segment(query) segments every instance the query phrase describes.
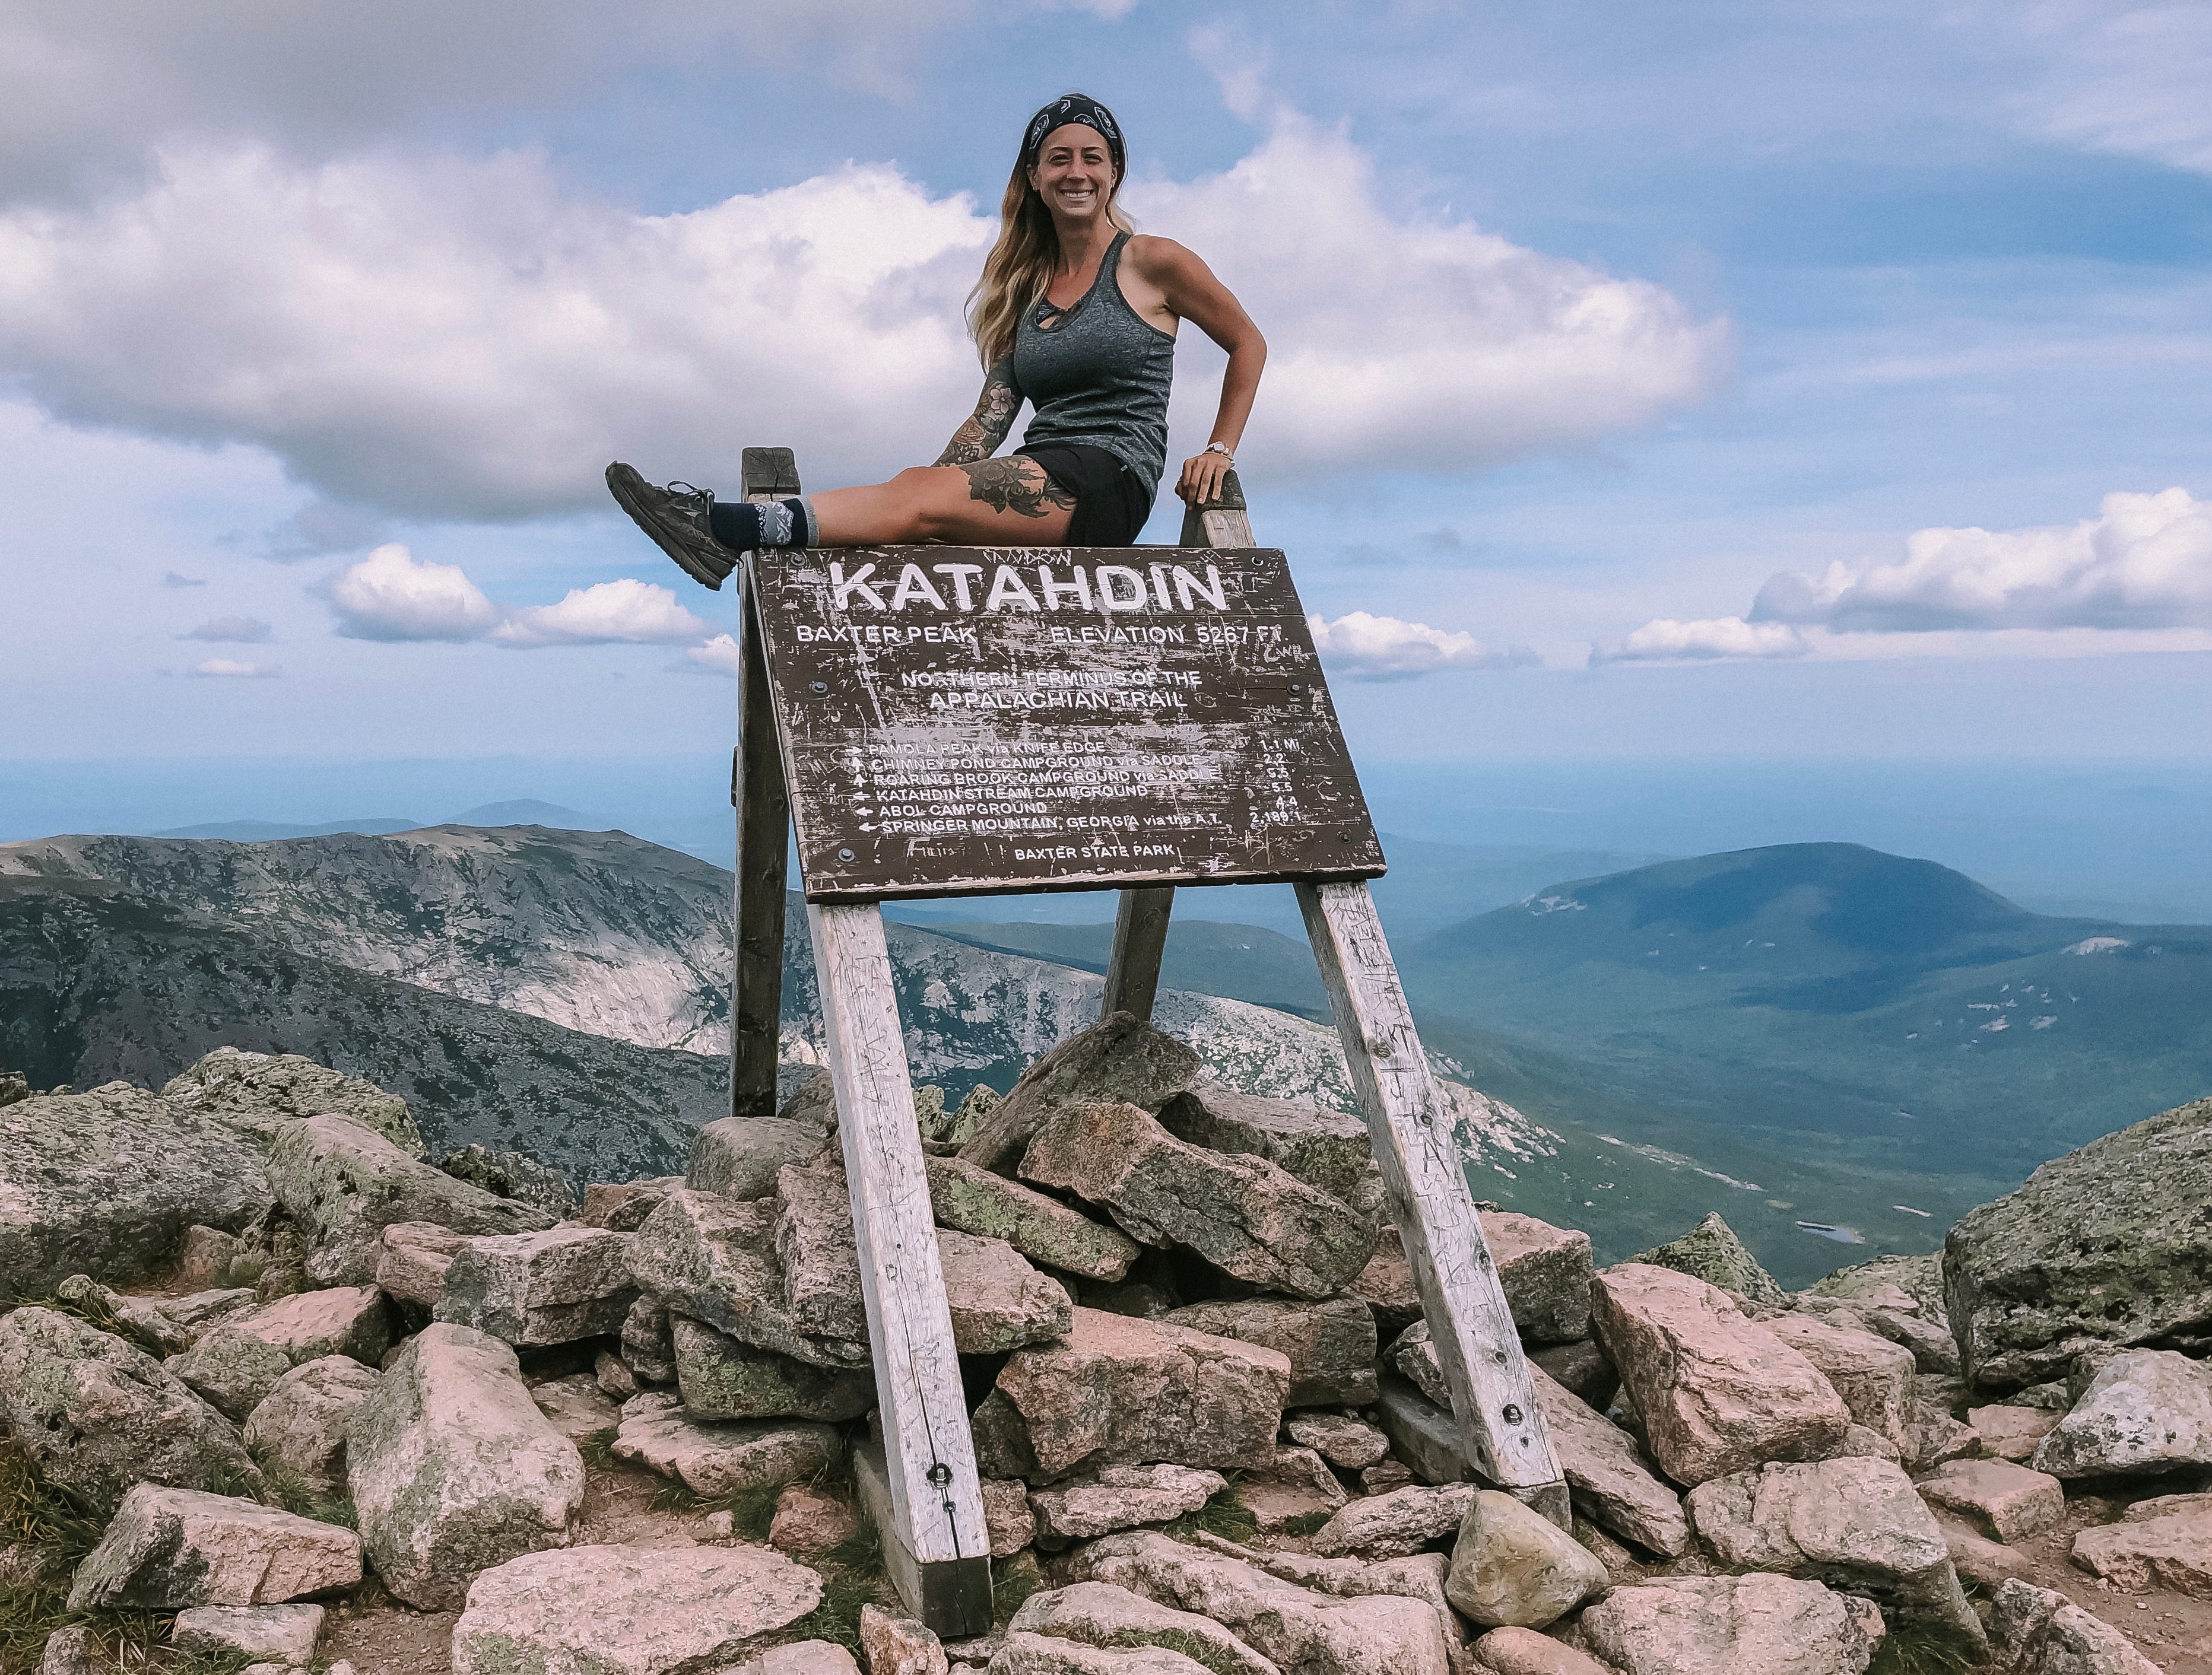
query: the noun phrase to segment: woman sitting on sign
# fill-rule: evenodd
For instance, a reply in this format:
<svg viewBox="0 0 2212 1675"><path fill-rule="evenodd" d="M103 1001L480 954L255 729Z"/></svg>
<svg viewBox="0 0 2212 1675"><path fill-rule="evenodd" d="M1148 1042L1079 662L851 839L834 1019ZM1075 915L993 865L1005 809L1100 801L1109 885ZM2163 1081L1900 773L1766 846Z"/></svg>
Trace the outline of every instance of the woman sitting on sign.
<svg viewBox="0 0 2212 1675"><path fill-rule="evenodd" d="M970 328L988 371L979 402L933 466L907 469L886 482L757 504L726 501L684 482L655 489L627 464L611 464L606 477L617 501L669 555L704 586L718 589L742 552L759 548L939 543L993 546L1129 545L1146 523L1165 463L1169 398L1176 326L1187 317L1230 353L1217 416L1206 450L1183 464L1177 495L1199 506L1216 499L1252 405L1266 355L1265 342L1237 300L1193 252L1168 239L1133 235L1115 198L1127 170L1123 136L1108 109L1085 94L1067 94L1032 118L1002 202L1002 228L971 299ZM1023 446L1006 458L994 458L1025 400L1036 407Z"/></svg>

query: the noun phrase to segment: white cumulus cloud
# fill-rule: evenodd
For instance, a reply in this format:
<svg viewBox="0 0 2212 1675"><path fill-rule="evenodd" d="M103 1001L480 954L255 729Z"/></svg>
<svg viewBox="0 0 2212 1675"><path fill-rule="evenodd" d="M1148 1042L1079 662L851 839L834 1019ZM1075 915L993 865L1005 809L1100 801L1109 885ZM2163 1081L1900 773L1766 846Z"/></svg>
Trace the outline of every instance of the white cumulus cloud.
<svg viewBox="0 0 2212 1675"><path fill-rule="evenodd" d="M338 575L328 586L327 596L344 637L385 641L434 640L463 641L480 638L497 623L501 613L459 567L416 561L405 545L388 543Z"/></svg>
<svg viewBox="0 0 2212 1675"><path fill-rule="evenodd" d="M387 150L305 164L252 143L192 140L162 149L151 184L79 207L0 212L0 367L56 417L190 441L259 446L365 530L376 514L495 519L606 507L601 474L609 458L627 458L651 476L728 484L746 443L792 444L810 483L869 479L934 455L971 404L979 376L960 311L996 225L966 194L936 197L890 165L859 165L684 213L648 217L567 189L538 156L422 160ZM1272 343L1267 379L1245 453L1253 475L1387 467L1463 471L1640 425L1700 395L1726 367L1726 323L1698 320L1667 290L1521 247L1446 215L1396 215L1381 203L1369 158L1343 134L1285 115L1235 168L1186 184L1151 182L1131 194L1148 228L1187 241L1236 286ZM283 556L334 549L325 519L282 537ZM1212 379L1187 367L1183 398L1210 411Z"/></svg>
<svg viewBox="0 0 2212 1675"><path fill-rule="evenodd" d="M1382 204L1370 159L1342 132L1279 112L1265 142L1230 170L1183 185L1150 182L1127 194L1146 228L1188 244L1236 290L1270 343L1265 382L1243 452L1255 470L1322 470L1376 464L1449 472L1473 470L1641 426L1705 394L1729 367L1729 333L1725 321L1699 321L1665 288L1523 247L1446 214L1395 215ZM1212 393L1187 376L1180 385L1186 401L1210 416Z"/></svg>
<svg viewBox="0 0 2212 1675"><path fill-rule="evenodd" d="M280 668L276 665L226 658L210 658L198 664L191 671L194 677L213 678L274 678L281 673Z"/></svg>
<svg viewBox="0 0 2212 1675"><path fill-rule="evenodd" d="M491 632L490 638L501 645L523 648L549 646L617 643L696 645L712 632L710 625L685 609L669 588L626 578L569 592L557 604L516 609Z"/></svg>
<svg viewBox="0 0 2212 1675"><path fill-rule="evenodd" d="M1537 663L1536 653L1522 646L1492 650L1469 633L1443 629L1357 610L1331 622L1316 612L1306 619L1316 648L1330 672L1354 679L1376 681L1403 679L1445 670L1510 669Z"/></svg>
<svg viewBox="0 0 2212 1675"><path fill-rule="evenodd" d="M1810 649L1808 642L1796 629L1783 623L1747 622L1741 616L1689 621L1658 619L1647 623L1617 642L1592 646L1589 660L1592 666L1617 662L1693 662L1727 659L1767 659L1803 657Z"/></svg>
<svg viewBox="0 0 2212 1675"><path fill-rule="evenodd" d="M2116 493L2105 496L2098 516L2073 525L1994 531L1979 528L1929 528L1909 536L1902 561L1833 564L1820 576L1780 573L1763 586L1748 616L1754 625L1819 624L1836 632L2092 628L2133 629L2212 625L2212 506L2177 486L2157 494Z"/></svg>
<svg viewBox="0 0 2212 1675"><path fill-rule="evenodd" d="M735 677L741 672L741 651L735 639L728 633L715 635L704 644L690 648L685 654L688 664L696 666L692 672L708 671Z"/></svg>

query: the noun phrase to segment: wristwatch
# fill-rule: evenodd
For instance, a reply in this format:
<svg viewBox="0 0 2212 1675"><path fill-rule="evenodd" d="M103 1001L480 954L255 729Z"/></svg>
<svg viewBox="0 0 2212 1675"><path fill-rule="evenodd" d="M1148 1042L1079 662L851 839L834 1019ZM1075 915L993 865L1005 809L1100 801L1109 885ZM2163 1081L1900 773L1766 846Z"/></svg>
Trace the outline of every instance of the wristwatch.
<svg viewBox="0 0 2212 1675"><path fill-rule="evenodd" d="M1227 446L1217 441L1208 443L1201 452L1221 454L1233 466L1235 463L1235 457Z"/></svg>

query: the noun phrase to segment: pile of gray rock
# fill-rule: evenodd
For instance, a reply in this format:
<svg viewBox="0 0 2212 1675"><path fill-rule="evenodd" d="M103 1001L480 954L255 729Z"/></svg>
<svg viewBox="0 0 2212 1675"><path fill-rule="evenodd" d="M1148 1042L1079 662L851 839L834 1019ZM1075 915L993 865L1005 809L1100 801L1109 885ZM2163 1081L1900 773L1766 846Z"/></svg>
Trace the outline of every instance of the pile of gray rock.
<svg viewBox="0 0 2212 1675"><path fill-rule="evenodd" d="M1587 1235L1486 1207L1481 1217L1574 1508L1571 1530L1468 1478L1446 1388L1359 1120L1214 1085L1188 1047L1119 1015L1042 1058L1006 1097L920 1089L915 1107L1002 1594L1030 1591L994 1635L945 1647L879 1597L857 1635L871 1675L1667 1675L1692 1669L1859 1675L1893 1635L2016 1675L2139 1675L2153 1667L2118 1630L2029 1580L2013 1546L2063 1521L2069 1493L2130 1484L2124 1515L2080 1531L2072 1562L2111 1587L2212 1593L2212 1103L2172 1113L2062 1160L1960 1223L1942 1259L1888 1259L1785 1294L1716 1216L1671 1244L1598 1271ZM850 1652L807 1634L830 1561L858 1528L848 1467L869 1453L876 1397L834 1097L826 1072L805 1082L775 1115L702 1128L684 1177L571 1186L526 1158L474 1150L433 1166L400 1100L303 1059L221 1051L154 1093L125 1085L18 1098L0 1111L0 1422L46 1484L106 1526L70 1581L71 1608L174 1612L173 1643L278 1672L315 1663L326 1605L372 1577L408 1608L452 1612L455 1671L852 1675ZM590 1473L627 1466L720 1506L775 1505L767 1545L738 1538L618 1545L585 1538ZM70 1627L49 1643L49 1675L89 1670L90 1631Z"/></svg>

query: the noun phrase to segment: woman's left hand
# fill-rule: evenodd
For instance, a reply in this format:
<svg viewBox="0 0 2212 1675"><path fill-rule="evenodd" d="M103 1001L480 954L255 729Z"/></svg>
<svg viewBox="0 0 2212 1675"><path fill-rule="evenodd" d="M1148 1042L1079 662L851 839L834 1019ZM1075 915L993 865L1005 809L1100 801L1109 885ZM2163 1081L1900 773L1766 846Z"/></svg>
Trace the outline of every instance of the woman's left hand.
<svg viewBox="0 0 2212 1675"><path fill-rule="evenodd" d="M1218 452L1204 452L1188 459L1182 467L1176 489L1178 496L1191 506L1206 506L1219 500L1223 482L1234 464L1232 458Z"/></svg>

